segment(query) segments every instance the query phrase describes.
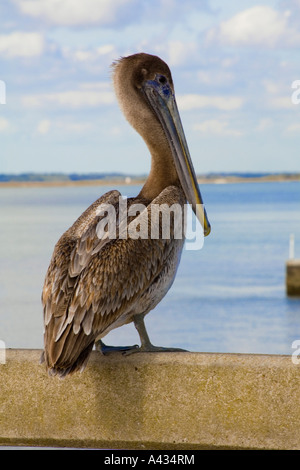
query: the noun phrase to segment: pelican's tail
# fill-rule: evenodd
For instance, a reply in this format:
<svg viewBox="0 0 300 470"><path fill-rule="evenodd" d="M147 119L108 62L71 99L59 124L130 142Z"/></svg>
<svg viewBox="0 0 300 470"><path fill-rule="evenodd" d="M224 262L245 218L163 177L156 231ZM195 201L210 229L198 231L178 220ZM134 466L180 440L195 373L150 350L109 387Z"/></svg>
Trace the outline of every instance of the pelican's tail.
<svg viewBox="0 0 300 470"><path fill-rule="evenodd" d="M70 364L71 363L62 362L58 361L54 364L50 364L44 350L40 359L40 363L45 363L47 369L50 376L54 376L56 375L60 377L60 378L64 378L68 375L72 374L75 372L83 372L87 364L90 355L94 345L94 341L92 341L80 354L76 360Z"/></svg>

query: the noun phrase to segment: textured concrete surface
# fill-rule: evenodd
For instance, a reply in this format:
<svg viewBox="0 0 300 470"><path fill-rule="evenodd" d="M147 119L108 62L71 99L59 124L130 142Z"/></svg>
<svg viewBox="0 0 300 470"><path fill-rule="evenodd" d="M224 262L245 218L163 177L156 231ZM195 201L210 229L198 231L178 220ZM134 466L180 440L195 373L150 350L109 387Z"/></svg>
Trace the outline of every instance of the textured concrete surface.
<svg viewBox="0 0 300 470"><path fill-rule="evenodd" d="M288 295L291 296L299 296L300 298L300 259L291 259L286 262L286 290Z"/></svg>
<svg viewBox="0 0 300 470"><path fill-rule="evenodd" d="M300 366L292 363L291 357L281 356L224 354L182 353L138 354L127 357L116 355L103 357L94 351L89 364L83 373L62 379L47 376L43 365L39 364L40 350L6 350L6 364L0 364L0 445L28 445L138 449L212 449L216 448L253 449L300 449Z"/></svg>

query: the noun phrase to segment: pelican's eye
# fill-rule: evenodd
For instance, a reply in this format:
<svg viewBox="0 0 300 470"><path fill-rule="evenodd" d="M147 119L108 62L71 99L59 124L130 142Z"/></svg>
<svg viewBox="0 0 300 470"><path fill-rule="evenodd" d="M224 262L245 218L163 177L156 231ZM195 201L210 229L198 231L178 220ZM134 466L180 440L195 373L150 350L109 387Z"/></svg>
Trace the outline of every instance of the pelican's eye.
<svg viewBox="0 0 300 470"><path fill-rule="evenodd" d="M161 75L160 75L158 79L159 82L163 85L167 83L167 80L165 76Z"/></svg>

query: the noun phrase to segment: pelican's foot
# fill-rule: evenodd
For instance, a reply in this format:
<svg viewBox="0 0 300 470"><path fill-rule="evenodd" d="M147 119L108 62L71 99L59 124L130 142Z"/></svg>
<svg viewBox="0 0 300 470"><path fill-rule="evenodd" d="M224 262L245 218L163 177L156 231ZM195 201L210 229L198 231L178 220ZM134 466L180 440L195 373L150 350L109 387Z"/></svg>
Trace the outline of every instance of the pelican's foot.
<svg viewBox="0 0 300 470"><path fill-rule="evenodd" d="M187 352L189 351L179 348L170 348L158 346L155 346L151 344L146 344L148 345L142 345L142 346L131 350L125 351L122 353L125 355L130 355L134 353L139 353L139 352L143 353L152 352Z"/></svg>
<svg viewBox="0 0 300 470"><path fill-rule="evenodd" d="M137 330L140 337L141 342L141 346L139 348L123 353L126 354L130 354L138 352L187 352L186 350L178 348L169 348L157 346L153 345L150 340L145 326L144 319L145 314L139 314L134 316L134 324Z"/></svg>
<svg viewBox="0 0 300 470"><path fill-rule="evenodd" d="M135 350L139 349L139 345L127 346L110 346L106 345L100 340L95 342L95 350L101 352L101 354L106 355L112 353L120 353L124 354L128 352L130 353L130 351L135 352Z"/></svg>

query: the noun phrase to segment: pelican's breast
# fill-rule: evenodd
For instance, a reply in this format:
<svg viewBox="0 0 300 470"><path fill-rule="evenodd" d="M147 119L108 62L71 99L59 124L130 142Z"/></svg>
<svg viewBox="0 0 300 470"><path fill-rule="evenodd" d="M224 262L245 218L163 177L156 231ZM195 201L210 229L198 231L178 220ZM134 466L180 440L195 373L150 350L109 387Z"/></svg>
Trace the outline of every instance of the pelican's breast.
<svg viewBox="0 0 300 470"><path fill-rule="evenodd" d="M144 253L144 264L137 266L133 259L131 265L134 270L139 269L140 295L133 301L127 303L127 308L123 309L123 313L106 329L101 333L101 337L105 336L108 332L131 321L134 315L150 313L163 298L167 293L174 281L180 260L185 239L184 236L184 211L185 197L182 190L178 187L172 186L165 189L151 202L140 216L140 225L143 226L146 218L149 230L148 233L149 237L145 240L141 239L138 242ZM153 266L159 266L159 268L153 269ZM158 234L160 238L153 238ZM158 221L158 227L154 226ZM164 260L163 264L160 260Z"/></svg>
<svg viewBox="0 0 300 470"><path fill-rule="evenodd" d="M141 297L138 308L139 311L135 312L135 314L139 314L142 308L142 311L147 313L154 308L164 297L168 291L171 287L174 281L181 256L184 240L172 240L172 248L163 269L150 286Z"/></svg>

